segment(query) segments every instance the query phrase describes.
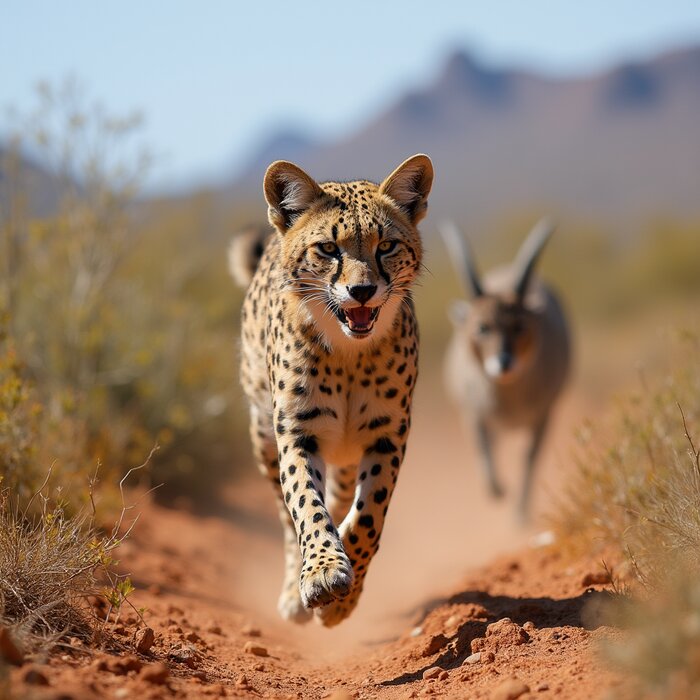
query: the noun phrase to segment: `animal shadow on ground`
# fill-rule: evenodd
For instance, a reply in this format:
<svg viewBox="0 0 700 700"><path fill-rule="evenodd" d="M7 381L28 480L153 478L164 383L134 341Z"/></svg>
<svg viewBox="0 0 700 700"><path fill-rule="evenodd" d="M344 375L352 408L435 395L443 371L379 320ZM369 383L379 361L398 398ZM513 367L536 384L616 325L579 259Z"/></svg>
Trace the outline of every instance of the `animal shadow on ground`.
<svg viewBox="0 0 700 700"><path fill-rule="evenodd" d="M421 679L426 669L436 666L446 669L459 667L471 652L471 641L485 636L488 625L506 617L519 625L529 621L538 629L544 629L569 626L592 630L602 626L600 610L615 598L615 593L590 589L575 597L560 599L546 597L536 598L523 598L500 595L492 595L482 591L468 590L450 597L431 601L423 606L417 625L421 625L431 611L443 605L474 605L486 610L486 616L480 614L479 619L466 619L450 637L445 634L446 640L441 646L442 652L438 659L431 661L415 672L407 673L381 683L387 686L403 685Z"/></svg>

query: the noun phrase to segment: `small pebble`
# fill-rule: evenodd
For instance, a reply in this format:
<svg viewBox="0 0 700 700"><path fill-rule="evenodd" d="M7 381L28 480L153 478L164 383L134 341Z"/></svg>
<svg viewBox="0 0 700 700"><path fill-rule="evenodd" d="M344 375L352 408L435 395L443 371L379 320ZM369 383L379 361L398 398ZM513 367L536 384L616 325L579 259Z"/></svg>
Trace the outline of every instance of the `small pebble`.
<svg viewBox="0 0 700 700"><path fill-rule="evenodd" d="M148 654L150 651L155 641L155 634L153 629L149 627L145 627L136 631L134 638L134 646L137 652L144 654Z"/></svg>
<svg viewBox="0 0 700 700"><path fill-rule="evenodd" d="M261 629L251 625L247 625L242 628L242 633L248 636L253 637L261 637Z"/></svg>
<svg viewBox="0 0 700 700"><path fill-rule="evenodd" d="M554 532L549 530L538 533L531 537L529 543L531 548L540 548L548 546L554 543L556 539Z"/></svg>
<svg viewBox="0 0 700 700"><path fill-rule="evenodd" d="M448 628L457 626L461 623L463 618L456 614L452 614L446 621L444 626Z"/></svg>
<svg viewBox="0 0 700 700"><path fill-rule="evenodd" d="M431 637L427 642L422 650L421 655L424 657L430 656L440 651L449 641L443 634L438 634Z"/></svg>
<svg viewBox="0 0 700 700"><path fill-rule="evenodd" d="M168 653L168 656L175 661L191 668L195 668L199 660L199 657L196 649L189 645L178 644L171 647Z"/></svg>
<svg viewBox="0 0 700 700"><path fill-rule="evenodd" d="M268 656L268 652L267 648L261 645L255 643L251 641L247 641L244 646L244 652L252 654L258 656L264 657Z"/></svg>
<svg viewBox="0 0 700 700"><path fill-rule="evenodd" d="M442 670L440 667L436 666L427 669L424 671L422 676L424 680L433 679L431 678L436 678L441 674Z"/></svg>

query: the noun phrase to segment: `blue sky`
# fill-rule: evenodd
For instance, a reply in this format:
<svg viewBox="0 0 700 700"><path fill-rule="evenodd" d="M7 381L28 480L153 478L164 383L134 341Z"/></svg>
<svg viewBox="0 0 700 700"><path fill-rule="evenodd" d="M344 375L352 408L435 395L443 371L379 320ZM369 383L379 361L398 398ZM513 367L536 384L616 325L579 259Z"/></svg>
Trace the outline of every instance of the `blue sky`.
<svg viewBox="0 0 700 700"><path fill-rule="evenodd" d="M70 0L62 3L43 0L2 0L0 14L0 105L27 109L32 103L32 87L40 80L59 82L69 76L79 79L89 93L115 112L142 111L145 117L144 137L158 158L150 184L157 188L228 170L233 171L272 128L293 126L330 138L355 128L407 88L429 81L450 49L465 47L490 65L519 65L557 75L579 74L601 69L623 57L642 58L671 47L700 41L700 0L589 0L585 3L560 0L493 0L486 2L351 0L341 3L311 1L242 3L233 0L100 2L96 0Z"/></svg>

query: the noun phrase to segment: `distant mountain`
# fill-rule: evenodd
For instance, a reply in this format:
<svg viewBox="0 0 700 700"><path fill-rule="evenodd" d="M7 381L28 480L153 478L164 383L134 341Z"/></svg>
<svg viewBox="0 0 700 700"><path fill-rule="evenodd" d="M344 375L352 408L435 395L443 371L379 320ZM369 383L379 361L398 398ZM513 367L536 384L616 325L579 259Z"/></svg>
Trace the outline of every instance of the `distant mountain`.
<svg viewBox="0 0 700 700"><path fill-rule="evenodd" d="M700 47L667 53L645 62L630 62L589 78L554 79L517 69L499 70L487 68L462 51L452 55L431 84L414 89L354 133L336 142L324 143L282 135L273 138L225 190L228 196L260 194L263 167L276 158L292 159L319 179L367 177L379 180L408 155L426 151L435 162L436 178L431 204L433 217L454 216L477 227L487 227L513 211L546 211L616 223L628 228L657 216L700 217Z"/></svg>
<svg viewBox="0 0 700 700"><path fill-rule="evenodd" d="M17 154L9 149L0 145L0 221L11 212L11 208L15 206L24 207L34 216L46 216L56 211L60 201L62 188L57 178L45 168L26 156Z"/></svg>
<svg viewBox="0 0 700 700"><path fill-rule="evenodd" d="M322 147L319 142L298 131L282 131L272 135L272 137L264 141L255 151L252 156L240 171L246 180L254 181L260 183L267 168L272 161L281 159L293 161L299 161L304 159L315 150Z"/></svg>

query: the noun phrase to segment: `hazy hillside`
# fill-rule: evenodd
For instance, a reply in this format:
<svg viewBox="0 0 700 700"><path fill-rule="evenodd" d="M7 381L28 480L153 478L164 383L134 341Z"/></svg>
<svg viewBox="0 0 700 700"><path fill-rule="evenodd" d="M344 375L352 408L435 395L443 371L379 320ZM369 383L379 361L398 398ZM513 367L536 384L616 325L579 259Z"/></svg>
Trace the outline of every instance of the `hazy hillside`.
<svg viewBox="0 0 700 700"><path fill-rule="evenodd" d="M20 157L15 153L0 144L0 221L9 214L12 207L27 207L32 214L38 216L44 216L56 210L61 196L61 186L57 178L45 168L28 157Z"/></svg>
<svg viewBox="0 0 700 700"><path fill-rule="evenodd" d="M488 69L465 53L451 54L431 83L416 87L347 137L331 143L286 128L272 135L231 181L201 182L191 192L165 193L157 199L174 203L213 190L209 208L245 212L245 219L264 216L261 182L266 166L281 157L298 163L319 179L367 177L378 180L407 156L422 150L432 156L436 167L436 180L431 203L434 220L450 215L469 225L471 233L486 232L510 217L552 211L564 224L567 219L604 223L606 228L625 233L658 218L688 219L700 217L700 46L665 54L647 62L623 64L598 75L567 79L554 79L516 69ZM41 215L54 209L61 189L54 177L36 164L26 159L20 171L30 193L30 210ZM7 211L9 179L6 159L0 146L0 207Z"/></svg>
<svg viewBox="0 0 700 700"><path fill-rule="evenodd" d="M291 158L320 178L382 177L390 167L417 150L429 153L435 161L437 176L432 203L434 213L455 216L481 227L515 211L552 210L565 217L569 215L620 224L625 230L653 216L687 217L700 215L700 46L660 56L646 63L629 63L592 77L556 80L517 70L489 70L464 53L453 54L431 84L419 86L357 131L334 143L319 144L306 139L273 136L261 153L225 190L227 197L259 192L263 168L274 158Z"/></svg>

